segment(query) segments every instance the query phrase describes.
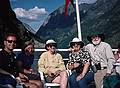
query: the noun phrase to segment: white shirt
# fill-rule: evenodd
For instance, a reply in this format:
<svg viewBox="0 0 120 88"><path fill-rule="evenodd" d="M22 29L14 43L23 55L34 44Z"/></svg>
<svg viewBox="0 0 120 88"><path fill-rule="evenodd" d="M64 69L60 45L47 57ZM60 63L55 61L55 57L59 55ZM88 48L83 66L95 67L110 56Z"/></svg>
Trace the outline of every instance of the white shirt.
<svg viewBox="0 0 120 88"><path fill-rule="evenodd" d="M100 61L101 67L107 67L107 73L111 73L111 71L113 67L113 65L115 61L111 46L107 43L106 42L102 42L98 45L94 46L93 44L89 44L85 46L85 48L91 55L93 63L99 63Z"/></svg>

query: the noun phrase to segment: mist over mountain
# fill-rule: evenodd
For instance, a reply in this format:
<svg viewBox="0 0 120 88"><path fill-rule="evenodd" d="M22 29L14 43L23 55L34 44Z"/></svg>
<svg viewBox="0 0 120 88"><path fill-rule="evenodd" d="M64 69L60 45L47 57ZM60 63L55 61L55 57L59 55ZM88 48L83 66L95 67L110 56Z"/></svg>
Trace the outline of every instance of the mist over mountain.
<svg viewBox="0 0 120 88"><path fill-rule="evenodd" d="M80 11L81 22L82 36L83 41L87 44L88 43L87 38L87 36L96 33L104 33L106 38L105 41L111 44L111 45L114 49L116 47L118 42L120 42L120 14L120 0L97 0L95 3L91 4L83 3L79 5ZM76 14L74 10L70 12L69 16L65 16L64 7L65 6L62 6L50 14L44 22L43 24L37 32L36 34L45 40L53 38L51 39L57 40L59 48L67 48L69 44L69 43L72 39L73 38L77 36L77 29L76 18Z"/></svg>

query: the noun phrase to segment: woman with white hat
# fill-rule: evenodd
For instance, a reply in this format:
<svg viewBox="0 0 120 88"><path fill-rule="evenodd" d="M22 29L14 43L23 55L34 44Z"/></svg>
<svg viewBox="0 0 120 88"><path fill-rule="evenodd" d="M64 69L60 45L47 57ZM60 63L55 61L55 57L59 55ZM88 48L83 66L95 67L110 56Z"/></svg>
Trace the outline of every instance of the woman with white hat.
<svg viewBox="0 0 120 88"><path fill-rule="evenodd" d="M67 74L65 70L66 70L63 60L62 56L58 53L56 52L57 44L54 40L51 39L47 41L45 47L45 48L47 51L42 53L39 59L38 64L38 69L42 71L45 75L46 77L46 81L49 82L58 83L60 84L60 88L67 88Z"/></svg>
<svg viewBox="0 0 120 88"><path fill-rule="evenodd" d="M83 46L84 48L84 43L82 41L81 42L79 38L72 38L74 39L70 42L70 46L73 50L69 55L69 59L70 59L69 63L73 62L71 63L73 63L73 68L69 68L72 70L72 74L70 75L68 80L70 85L70 88L88 88L88 84L92 81L94 80L94 73L89 69L91 57L89 53L86 51L84 51Z"/></svg>

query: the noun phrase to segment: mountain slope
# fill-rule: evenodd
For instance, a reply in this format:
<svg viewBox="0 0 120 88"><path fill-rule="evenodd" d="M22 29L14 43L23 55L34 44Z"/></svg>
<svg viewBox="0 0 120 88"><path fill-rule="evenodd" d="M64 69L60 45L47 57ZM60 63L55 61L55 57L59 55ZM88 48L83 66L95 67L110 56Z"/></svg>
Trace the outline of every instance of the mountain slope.
<svg viewBox="0 0 120 88"><path fill-rule="evenodd" d="M26 23L23 23L23 24L27 29L29 31L34 34L36 34L36 31L30 26Z"/></svg>
<svg viewBox="0 0 120 88"><path fill-rule="evenodd" d="M59 9L50 14L43 24L40 28L36 34L42 38L46 40L51 38L55 40L59 43L60 43L59 46L60 48L64 48L63 43L65 46L66 48L68 45L68 41L69 41L72 39L70 38L76 36L77 29L76 28L76 19L74 10L73 12L70 12L72 13L68 16L65 16L64 9L65 8L61 7ZM81 16L84 16L84 14L85 13L81 12Z"/></svg>
<svg viewBox="0 0 120 88"><path fill-rule="evenodd" d="M119 17L120 11L120 1L118 0L98 0L98 1L92 4L81 4L80 7L81 24L82 30L82 37L84 42L87 43L88 43L87 38L87 36L92 34L95 33L104 33L106 37L106 39L105 41L111 44L113 48L116 47L118 42L120 42L120 27L119 29L120 23L120 15ZM59 47L62 48L67 48L72 38L77 36L77 35L76 16L74 11L70 13L70 15L66 17L64 14L64 7L60 7L48 16L48 17L40 28L37 33L37 35L43 37L44 40L51 38L55 39L59 44Z"/></svg>

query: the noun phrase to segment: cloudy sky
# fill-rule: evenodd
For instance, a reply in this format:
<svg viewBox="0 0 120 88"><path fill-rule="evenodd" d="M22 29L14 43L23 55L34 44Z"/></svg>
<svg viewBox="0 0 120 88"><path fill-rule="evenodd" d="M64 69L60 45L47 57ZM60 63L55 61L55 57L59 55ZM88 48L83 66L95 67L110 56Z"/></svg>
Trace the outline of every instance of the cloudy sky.
<svg viewBox="0 0 120 88"><path fill-rule="evenodd" d="M65 0L10 0L12 8L16 14L17 18L23 22L28 24L29 25L36 31L38 30L45 19L48 15L59 7L65 4ZM79 0L79 2L81 2L86 3L84 2L91 3L97 1L95 0Z"/></svg>

